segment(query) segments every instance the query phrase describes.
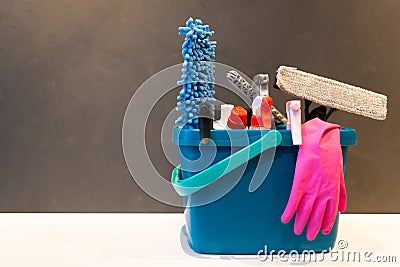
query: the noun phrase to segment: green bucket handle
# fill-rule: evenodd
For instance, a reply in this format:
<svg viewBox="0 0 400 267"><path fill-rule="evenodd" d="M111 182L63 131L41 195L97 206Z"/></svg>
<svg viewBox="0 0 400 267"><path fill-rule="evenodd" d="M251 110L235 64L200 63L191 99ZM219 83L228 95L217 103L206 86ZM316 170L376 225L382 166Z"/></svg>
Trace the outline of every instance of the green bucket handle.
<svg viewBox="0 0 400 267"><path fill-rule="evenodd" d="M181 170L180 165L173 170L171 178L171 182L176 192L181 196L187 196L192 194L209 185L228 173L265 151L269 149L280 145L282 141L282 135L277 130L270 130L258 140L248 146L245 147L226 158L187 179L180 179Z"/></svg>

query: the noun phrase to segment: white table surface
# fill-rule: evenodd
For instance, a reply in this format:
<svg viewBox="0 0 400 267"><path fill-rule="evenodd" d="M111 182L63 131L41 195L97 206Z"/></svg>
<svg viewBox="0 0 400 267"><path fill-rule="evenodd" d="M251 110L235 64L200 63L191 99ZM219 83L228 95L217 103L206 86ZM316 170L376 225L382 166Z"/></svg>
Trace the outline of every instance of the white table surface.
<svg viewBox="0 0 400 267"><path fill-rule="evenodd" d="M349 251L372 252L372 260L376 256L396 256L396 263L336 262L332 262L329 257L322 262L282 262L277 258L272 261L261 261L255 256L235 256L201 255L194 253L189 249L182 231L184 220L184 214L32 214L5 213L0 215L0 266L8 267L15 266L52 266L56 267L69 266L94 266L98 267L107 266L186 266L216 266L279 265L348 266L400 266L400 215L368 215L342 214L340 222L338 240L346 240L348 246L345 250ZM337 252L341 250L336 247Z"/></svg>

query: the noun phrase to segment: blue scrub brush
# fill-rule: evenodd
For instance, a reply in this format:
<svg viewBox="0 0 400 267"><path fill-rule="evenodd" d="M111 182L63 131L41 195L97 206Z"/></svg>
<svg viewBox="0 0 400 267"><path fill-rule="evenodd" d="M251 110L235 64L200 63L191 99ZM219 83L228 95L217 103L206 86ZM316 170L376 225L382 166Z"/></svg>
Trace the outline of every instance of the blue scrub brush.
<svg viewBox="0 0 400 267"><path fill-rule="evenodd" d="M191 17L186 23L186 27L179 27L179 35L186 35L182 48L182 56L184 60L182 70L182 80L178 81L178 85L183 85L178 97L177 110L184 113L176 120L176 124L182 124L183 128L192 129L198 129L198 113L201 104L205 102L213 103L215 101L214 97L215 91L213 90L214 86L214 66L216 41L211 41L210 38L215 32L210 31L208 25L202 25L202 22L199 18L194 21Z"/></svg>

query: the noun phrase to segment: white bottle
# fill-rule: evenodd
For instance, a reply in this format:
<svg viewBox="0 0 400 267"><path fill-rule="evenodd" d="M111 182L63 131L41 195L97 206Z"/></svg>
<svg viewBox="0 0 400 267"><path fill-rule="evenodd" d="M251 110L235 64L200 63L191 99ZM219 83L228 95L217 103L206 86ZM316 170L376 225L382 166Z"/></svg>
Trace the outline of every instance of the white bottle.
<svg viewBox="0 0 400 267"><path fill-rule="evenodd" d="M213 126L215 130L222 130L229 129L227 125L228 119L231 113L231 111L234 107L234 105L228 104L224 104L222 105L221 106L221 116L220 120L216 121L214 121Z"/></svg>

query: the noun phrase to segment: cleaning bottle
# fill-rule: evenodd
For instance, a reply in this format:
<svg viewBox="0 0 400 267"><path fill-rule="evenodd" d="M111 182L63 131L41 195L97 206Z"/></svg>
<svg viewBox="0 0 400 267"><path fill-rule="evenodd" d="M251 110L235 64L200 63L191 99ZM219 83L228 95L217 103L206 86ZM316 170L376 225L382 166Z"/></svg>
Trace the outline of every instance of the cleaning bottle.
<svg viewBox="0 0 400 267"><path fill-rule="evenodd" d="M215 114L219 113L218 116L215 117L216 120L214 122L214 129L216 130L220 130L229 129L228 125L228 119L234 106L235 105L227 104L223 104L219 106L216 106Z"/></svg>

